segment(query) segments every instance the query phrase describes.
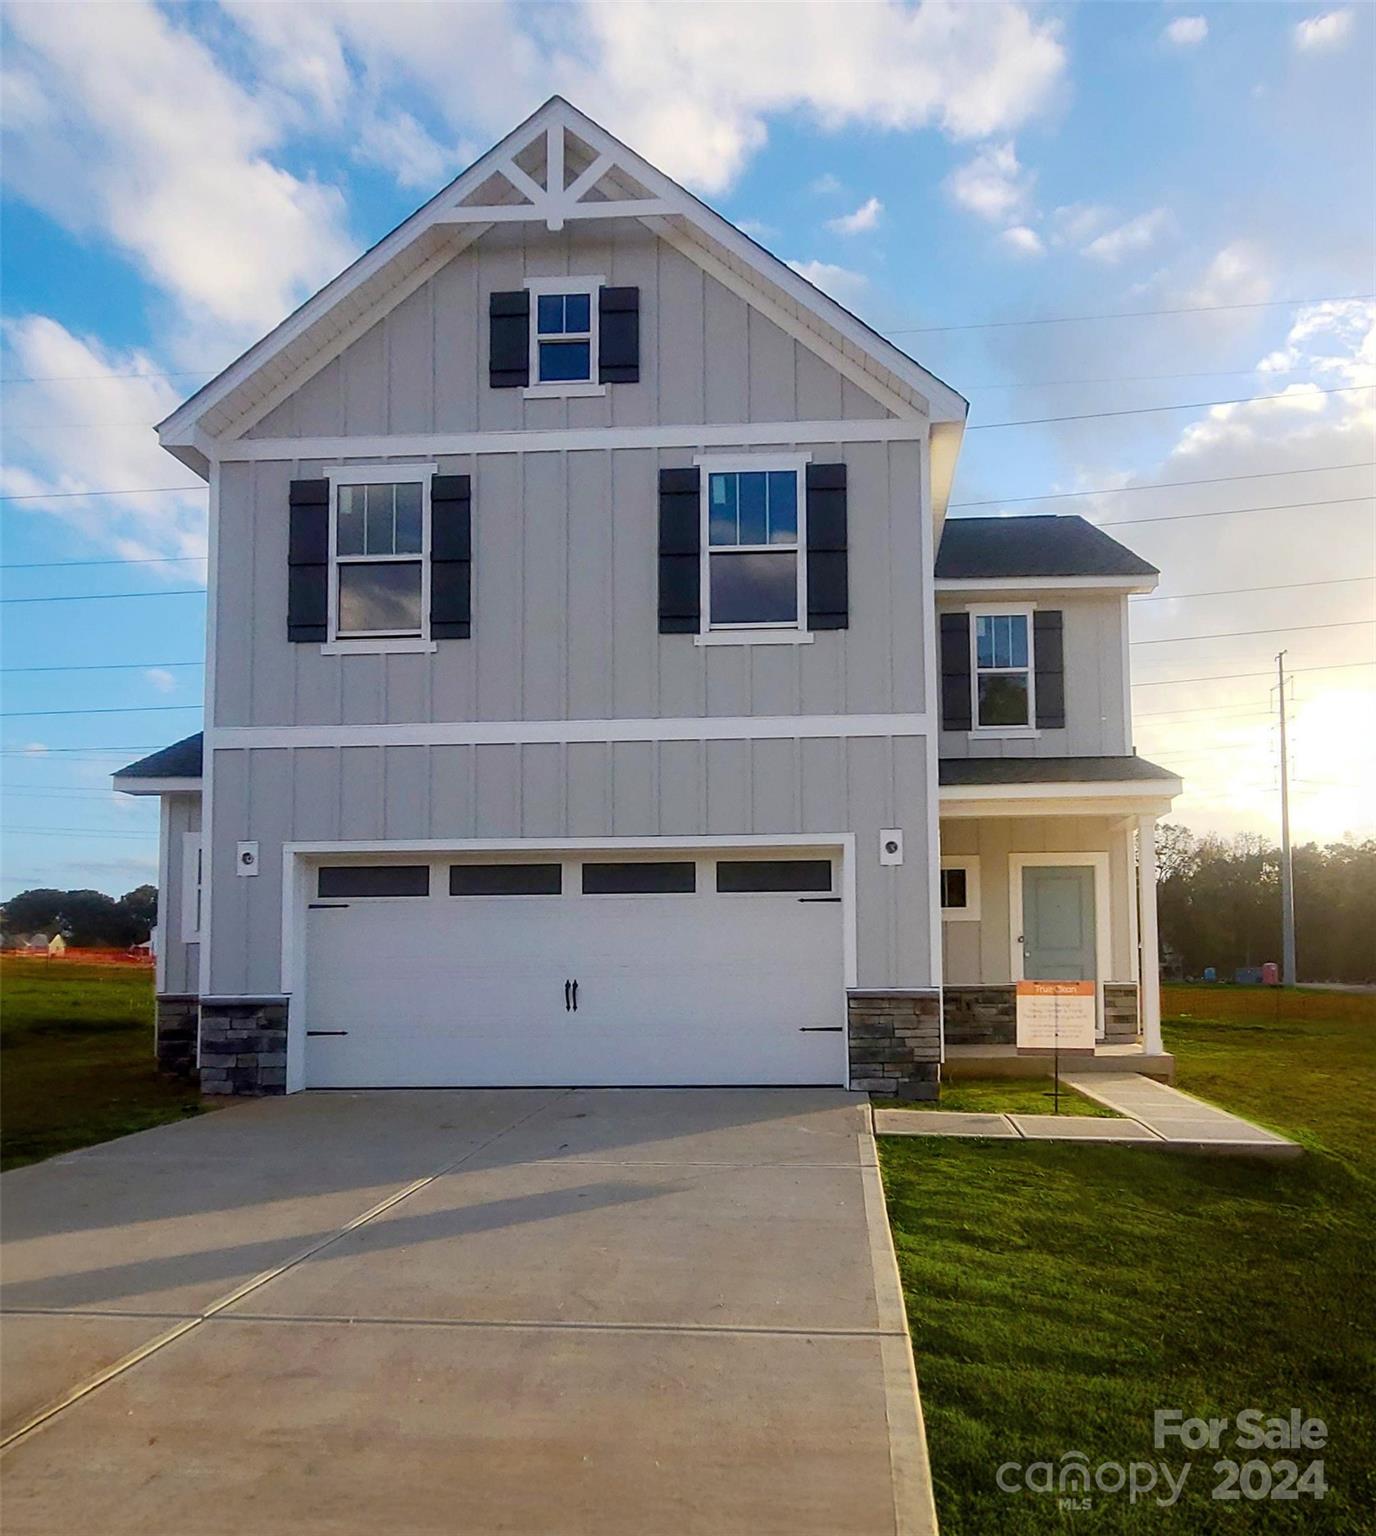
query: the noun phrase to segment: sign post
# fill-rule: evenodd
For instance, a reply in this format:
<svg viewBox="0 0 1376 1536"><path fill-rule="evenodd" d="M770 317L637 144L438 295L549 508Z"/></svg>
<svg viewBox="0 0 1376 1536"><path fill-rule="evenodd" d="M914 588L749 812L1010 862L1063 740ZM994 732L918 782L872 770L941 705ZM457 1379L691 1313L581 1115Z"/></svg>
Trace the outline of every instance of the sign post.
<svg viewBox="0 0 1376 1536"><path fill-rule="evenodd" d="M1062 1049L1072 1054L1093 1055L1095 1046L1096 1002L1096 984L1092 981L1054 981L1022 980L1016 984L1016 1042L1018 1055L1044 1054L1049 1048L1053 1056L1053 1111L1059 1114L1059 1060Z"/></svg>

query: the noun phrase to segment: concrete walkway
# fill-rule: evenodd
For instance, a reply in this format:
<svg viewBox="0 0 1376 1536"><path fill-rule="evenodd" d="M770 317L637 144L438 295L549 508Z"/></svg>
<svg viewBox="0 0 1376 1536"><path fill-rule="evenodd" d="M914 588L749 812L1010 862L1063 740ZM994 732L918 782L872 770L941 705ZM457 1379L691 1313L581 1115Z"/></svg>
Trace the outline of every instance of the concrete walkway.
<svg viewBox="0 0 1376 1536"><path fill-rule="evenodd" d="M1303 1149L1296 1143L1137 1072L1101 1073L1062 1073L1062 1082L1087 1097L1118 1113L1123 1119L1087 1117L887 1109L874 1107L875 1131L880 1135L955 1136L1042 1141L1148 1145L1170 1149L1286 1159L1302 1156Z"/></svg>
<svg viewBox="0 0 1376 1536"><path fill-rule="evenodd" d="M6 1174L0 1186L4 1223L3 1356L5 1536L98 1531L104 1536L359 1533L645 1536L649 1532L924 1536L936 1527L912 1357L865 1099L837 1090L521 1091L308 1094L241 1105Z"/></svg>

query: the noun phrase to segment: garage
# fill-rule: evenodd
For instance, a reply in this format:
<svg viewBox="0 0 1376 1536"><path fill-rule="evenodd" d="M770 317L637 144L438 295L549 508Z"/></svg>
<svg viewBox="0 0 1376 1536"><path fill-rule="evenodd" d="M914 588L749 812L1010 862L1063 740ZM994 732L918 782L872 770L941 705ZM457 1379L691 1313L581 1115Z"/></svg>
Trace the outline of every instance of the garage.
<svg viewBox="0 0 1376 1536"><path fill-rule="evenodd" d="M804 854L742 850L656 854L569 854L319 860L306 875L304 1085L311 1088L845 1084L846 1068L843 904L837 856L809 848Z"/></svg>

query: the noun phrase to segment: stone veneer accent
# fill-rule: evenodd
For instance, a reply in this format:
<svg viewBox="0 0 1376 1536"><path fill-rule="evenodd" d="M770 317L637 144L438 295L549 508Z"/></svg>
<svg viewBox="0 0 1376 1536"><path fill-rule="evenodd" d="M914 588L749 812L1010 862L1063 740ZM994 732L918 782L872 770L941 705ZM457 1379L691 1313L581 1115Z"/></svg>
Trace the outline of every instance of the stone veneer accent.
<svg viewBox="0 0 1376 1536"><path fill-rule="evenodd" d="M938 1098L941 1054L941 1021L940 998L936 991L898 990L849 991L848 996L850 1082L852 1089L915 1099Z"/></svg>
<svg viewBox="0 0 1376 1536"><path fill-rule="evenodd" d="M944 1024L946 1044L972 1045L1016 1044L1016 992L1010 984L979 986L945 986L944 991Z"/></svg>
<svg viewBox="0 0 1376 1536"><path fill-rule="evenodd" d="M1139 1036L1137 983L1129 982L1106 982L1103 988L1104 998L1105 1044L1131 1044L1136 1042Z"/></svg>
<svg viewBox="0 0 1376 1536"><path fill-rule="evenodd" d="M282 1095L286 1093L287 1001L281 998L255 1000L237 999L231 1003L202 1002L200 1010L200 1072L202 1093L248 1096Z"/></svg>
<svg viewBox="0 0 1376 1536"><path fill-rule="evenodd" d="M158 1069L185 1078L192 1078L195 1073L199 999L196 994L166 994L157 996L155 1003L155 1055Z"/></svg>

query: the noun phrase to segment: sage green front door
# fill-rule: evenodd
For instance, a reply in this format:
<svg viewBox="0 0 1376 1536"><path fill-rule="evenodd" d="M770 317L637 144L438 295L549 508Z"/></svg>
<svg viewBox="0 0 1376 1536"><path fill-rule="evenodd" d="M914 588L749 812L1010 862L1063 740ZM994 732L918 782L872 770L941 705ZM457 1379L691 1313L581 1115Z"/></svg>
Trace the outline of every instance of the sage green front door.
<svg viewBox="0 0 1376 1536"><path fill-rule="evenodd" d="M1094 868L1083 866L1025 866L1022 872L1023 976L1030 980L1097 980Z"/></svg>

